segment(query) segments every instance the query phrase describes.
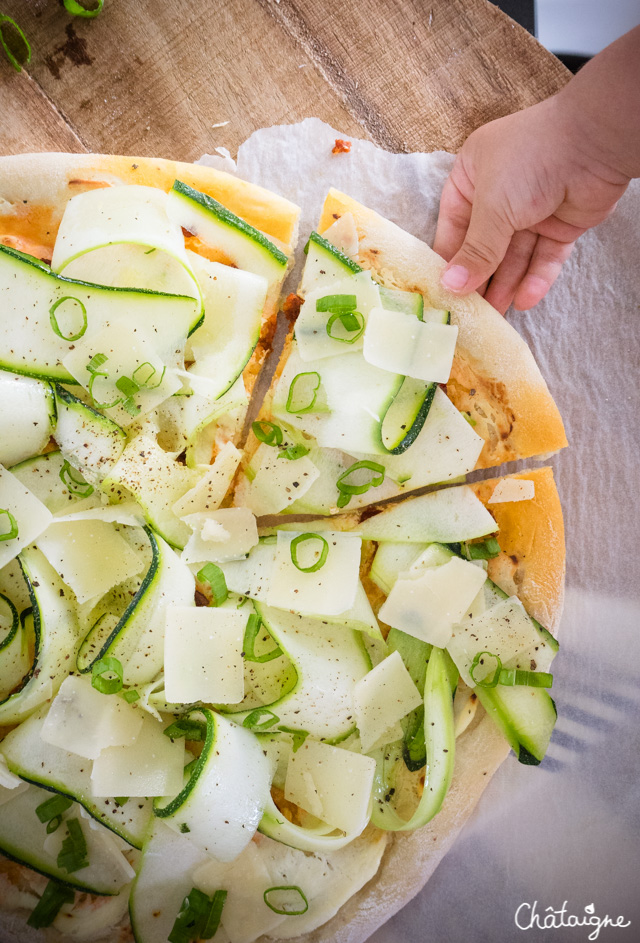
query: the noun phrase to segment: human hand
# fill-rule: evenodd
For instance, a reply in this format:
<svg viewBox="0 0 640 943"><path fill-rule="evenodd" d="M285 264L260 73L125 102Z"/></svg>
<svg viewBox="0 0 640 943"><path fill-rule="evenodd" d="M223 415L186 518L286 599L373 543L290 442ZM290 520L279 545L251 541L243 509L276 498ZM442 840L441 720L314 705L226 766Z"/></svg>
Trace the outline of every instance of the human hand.
<svg viewBox="0 0 640 943"><path fill-rule="evenodd" d="M519 311L531 308L545 296L570 254L577 237L609 216L628 184L629 176L609 164L594 140L596 130L571 102L566 103L562 93L537 105L482 126L470 135L460 151L443 190L434 249L449 262L441 280L444 286L461 295L477 289L502 314L512 302Z"/></svg>

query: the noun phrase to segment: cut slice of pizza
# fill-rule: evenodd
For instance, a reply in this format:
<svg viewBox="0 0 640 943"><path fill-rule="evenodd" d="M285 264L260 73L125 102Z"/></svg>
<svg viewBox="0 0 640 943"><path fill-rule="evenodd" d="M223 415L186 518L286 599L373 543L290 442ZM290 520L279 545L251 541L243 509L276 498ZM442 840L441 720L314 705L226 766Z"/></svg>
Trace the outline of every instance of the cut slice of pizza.
<svg viewBox="0 0 640 943"><path fill-rule="evenodd" d="M3 301L0 317L0 363L3 385L13 405L0 419L0 460L9 466L40 453L52 435L64 461L112 499L131 494L140 502L148 522L174 546L183 546L191 532L182 515L221 503L240 462L240 442L248 404L275 331L280 292L297 236L298 207L277 195L214 169L162 160L90 155L42 154L0 158L0 289ZM28 424L24 411L29 405L35 422Z"/></svg>
<svg viewBox="0 0 640 943"><path fill-rule="evenodd" d="M312 233L305 250L307 257L298 296L288 301L287 312L299 309L269 390L246 446L246 458L236 487L235 502L252 508L257 514L290 513L333 514L345 507L355 508L431 485L454 480L477 468L494 467L511 460L552 453L567 444L560 414L526 343L504 319L477 294L460 298L444 290L438 281L444 263L427 245L344 194L331 190L324 204L318 232Z"/></svg>

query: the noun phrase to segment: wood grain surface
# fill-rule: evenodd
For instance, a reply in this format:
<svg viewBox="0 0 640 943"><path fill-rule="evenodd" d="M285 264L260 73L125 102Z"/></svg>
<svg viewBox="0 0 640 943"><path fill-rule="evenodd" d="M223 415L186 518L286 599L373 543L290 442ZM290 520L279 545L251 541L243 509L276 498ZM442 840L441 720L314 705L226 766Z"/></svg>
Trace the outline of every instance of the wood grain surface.
<svg viewBox="0 0 640 943"><path fill-rule="evenodd" d="M470 131L486 121L534 103L558 90L570 76L566 69L531 36L485 0L204 0L106 0L102 14L93 20L68 16L60 0L4 0L2 10L17 21L32 42L32 61L20 75L0 58L0 153L59 150L158 155L189 161L221 145L233 152L258 127L298 121L311 114L328 121L348 135L367 137L389 150L457 150Z"/></svg>

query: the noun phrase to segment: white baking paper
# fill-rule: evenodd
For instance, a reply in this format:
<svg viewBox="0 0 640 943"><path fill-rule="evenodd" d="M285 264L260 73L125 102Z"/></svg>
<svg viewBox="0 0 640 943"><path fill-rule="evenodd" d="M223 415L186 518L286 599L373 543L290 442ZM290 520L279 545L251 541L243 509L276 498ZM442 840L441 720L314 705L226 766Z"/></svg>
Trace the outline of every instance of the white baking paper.
<svg viewBox="0 0 640 943"><path fill-rule="evenodd" d="M567 539L567 595L552 688L560 716L547 758L539 768L521 766L512 754L489 785L475 814L420 895L372 936L372 943L482 943L604 941L631 943L640 939L640 895L637 888L640 859L640 298L640 182L633 183L610 219L583 237L547 298L529 313L508 312L507 317L529 343L564 417L571 447L551 459L563 504ZM353 140L350 154L331 154L335 138L346 136L313 118L300 124L259 130L239 149L237 173L293 200L303 208L300 247L316 223L327 188L337 186L431 244L435 231L440 191L454 158L446 153L392 155L367 142ZM531 920L534 901L543 928L521 929ZM619 925L595 928L607 916Z"/></svg>

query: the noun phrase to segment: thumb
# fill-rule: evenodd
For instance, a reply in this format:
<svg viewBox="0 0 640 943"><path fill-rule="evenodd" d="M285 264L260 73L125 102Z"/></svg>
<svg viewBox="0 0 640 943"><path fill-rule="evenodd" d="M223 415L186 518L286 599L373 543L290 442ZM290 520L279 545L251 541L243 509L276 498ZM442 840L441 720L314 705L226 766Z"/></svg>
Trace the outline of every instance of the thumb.
<svg viewBox="0 0 640 943"><path fill-rule="evenodd" d="M463 244L447 265L441 277L441 282L444 287L456 293L465 294L477 289L491 277L504 257L514 232L510 224L500 217L493 206L478 197L476 192L468 228Z"/></svg>

